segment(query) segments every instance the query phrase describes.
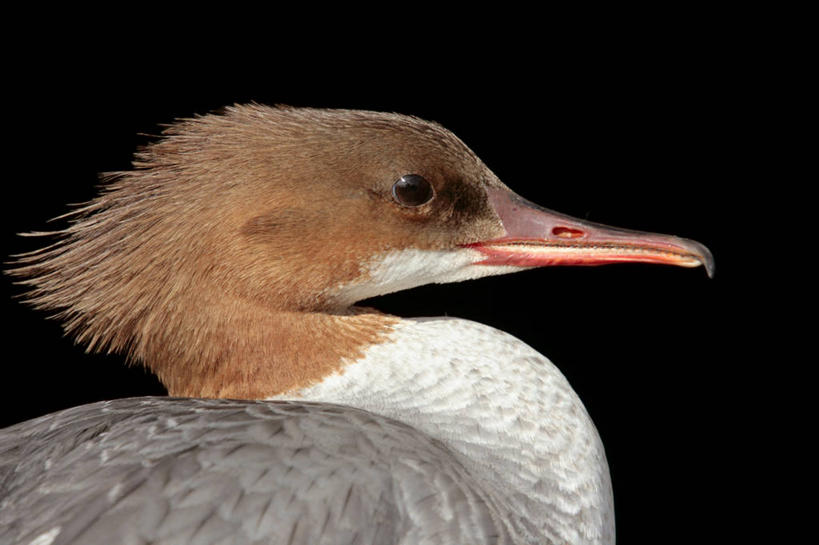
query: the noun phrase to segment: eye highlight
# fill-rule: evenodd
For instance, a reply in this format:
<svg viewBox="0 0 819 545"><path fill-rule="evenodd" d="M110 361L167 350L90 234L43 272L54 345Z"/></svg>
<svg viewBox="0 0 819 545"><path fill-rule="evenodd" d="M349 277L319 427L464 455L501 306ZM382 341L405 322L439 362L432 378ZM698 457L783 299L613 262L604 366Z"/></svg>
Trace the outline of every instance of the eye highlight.
<svg viewBox="0 0 819 545"><path fill-rule="evenodd" d="M407 174L398 179L394 184L392 188L392 194L395 201L404 206L416 207L424 204L430 201L434 196L434 191L432 185L422 176L415 174Z"/></svg>

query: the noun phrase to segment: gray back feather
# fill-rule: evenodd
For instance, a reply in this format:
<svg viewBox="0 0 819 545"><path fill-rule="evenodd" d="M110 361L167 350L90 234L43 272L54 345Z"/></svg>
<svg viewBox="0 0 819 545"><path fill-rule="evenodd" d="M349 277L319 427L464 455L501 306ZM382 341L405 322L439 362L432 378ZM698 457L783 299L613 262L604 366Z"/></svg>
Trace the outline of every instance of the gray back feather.
<svg viewBox="0 0 819 545"><path fill-rule="evenodd" d="M448 448L405 424L360 410L326 404L156 398L137 398L91 404L73 408L0 430L0 544L175 544L312 544L494 543L507 541L497 526L497 510Z"/></svg>

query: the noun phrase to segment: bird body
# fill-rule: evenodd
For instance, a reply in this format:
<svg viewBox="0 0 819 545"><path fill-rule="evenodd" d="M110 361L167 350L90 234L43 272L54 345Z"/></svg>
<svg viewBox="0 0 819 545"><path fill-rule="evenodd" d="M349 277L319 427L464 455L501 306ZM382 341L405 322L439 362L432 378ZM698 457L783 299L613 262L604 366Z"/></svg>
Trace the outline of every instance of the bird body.
<svg viewBox="0 0 819 545"><path fill-rule="evenodd" d="M529 521L547 520L556 533L544 536L554 542L584 543L613 538L613 504L604 451L593 424L563 376L545 357L503 332L466 320L436 318L401 321L387 342L373 346L362 359L324 381L284 400L260 402L142 398L111 401L72 409L3 430L0 445L25 445L26 452L0 452L0 471L9 469L10 462L25 460L3 484L10 495L26 498L2 509L6 532L36 527L36 531L16 536L24 544L56 528L69 540L81 535L84 543L104 542L123 521L131 521L137 542L212 543L229 536L229 543L286 542L291 534L298 543L536 543L545 535ZM609 535L580 534L578 521L592 532L604 527ZM506 382L494 382L499 366L505 366ZM100 498L93 513L88 511L86 497ZM37 525L31 513L42 513L44 522ZM48 487L49 482L61 482L60 492ZM559 474L562 487L553 484ZM90 517L90 529L81 524Z"/></svg>
<svg viewBox="0 0 819 545"><path fill-rule="evenodd" d="M605 451L586 409L558 369L546 358L512 336L481 324L452 318L403 319L354 305L363 299L432 282L452 282L551 264L596 264L635 261L714 267L707 248L686 239L603 227L545 210L511 193L458 138L436 124L393 114L251 106L180 122L138 156L135 170L116 174L99 198L79 210L56 244L20 257L14 273L32 288L28 299L39 308L59 309L66 330L95 350L123 351L152 369L176 398L139 398L80 406L0 431L0 543L108 543L114 534L122 543L614 543L614 509Z"/></svg>

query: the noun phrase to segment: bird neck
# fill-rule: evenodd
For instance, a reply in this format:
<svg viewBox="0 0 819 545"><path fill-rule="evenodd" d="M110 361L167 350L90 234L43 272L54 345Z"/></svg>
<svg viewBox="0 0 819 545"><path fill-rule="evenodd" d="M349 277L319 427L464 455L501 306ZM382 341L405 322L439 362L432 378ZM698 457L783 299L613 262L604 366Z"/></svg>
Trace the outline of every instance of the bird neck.
<svg viewBox="0 0 819 545"><path fill-rule="evenodd" d="M167 306L144 320L131 352L137 361L143 361L158 377L172 396L245 399L264 399L274 395L305 388L338 371L348 362L361 357L366 348L378 343L391 329L398 319L371 309L354 308L337 312L280 310L257 304L244 298L222 292L219 297L201 297Z"/></svg>
<svg viewBox="0 0 819 545"><path fill-rule="evenodd" d="M602 443L582 403L557 368L544 357L512 336L477 323L452 318L403 320L381 341L366 350L363 357L314 385L299 391L295 398L353 406L402 421L445 443L485 486L485 491L516 516L509 519L509 532L524 541L541 541L544 536L554 542L593 543L613 533L613 509L608 470Z"/></svg>

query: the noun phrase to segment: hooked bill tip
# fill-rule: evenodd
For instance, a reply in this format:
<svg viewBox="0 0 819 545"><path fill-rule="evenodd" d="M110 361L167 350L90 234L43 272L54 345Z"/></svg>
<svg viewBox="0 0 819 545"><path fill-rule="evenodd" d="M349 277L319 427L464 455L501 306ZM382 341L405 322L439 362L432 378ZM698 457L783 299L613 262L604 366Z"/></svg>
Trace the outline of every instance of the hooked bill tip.
<svg viewBox="0 0 819 545"><path fill-rule="evenodd" d="M700 251L698 257L703 267L704 267L709 278L714 278L715 270L715 261L713 255L709 249L705 246L699 243L695 243Z"/></svg>
<svg viewBox="0 0 819 545"><path fill-rule="evenodd" d="M698 265L691 265L696 266L700 265L704 267L708 277L713 279L715 271L715 261L712 252L703 244L691 239L683 238L678 238L677 240L680 247L685 249L689 256L695 259L698 263Z"/></svg>

